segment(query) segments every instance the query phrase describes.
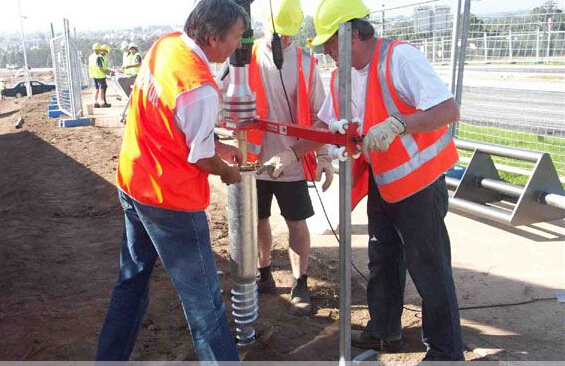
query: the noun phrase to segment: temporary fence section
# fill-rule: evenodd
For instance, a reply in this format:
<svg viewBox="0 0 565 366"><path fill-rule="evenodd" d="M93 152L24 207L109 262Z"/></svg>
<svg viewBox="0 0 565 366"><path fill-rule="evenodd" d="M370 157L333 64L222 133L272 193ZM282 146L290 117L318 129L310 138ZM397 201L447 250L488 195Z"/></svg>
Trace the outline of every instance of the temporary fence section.
<svg viewBox="0 0 565 366"><path fill-rule="evenodd" d="M565 1L536 1L528 9L526 5L518 7L513 1L503 2L496 0L471 1L466 8L467 0L429 0L395 8L393 1L386 1L381 9L371 9L370 19L379 35L404 40L414 45L424 53L442 79L449 84L457 84L456 71L451 60L464 55L464 69L461 74L458 99L461 103L461 120L458 124L455 135L463 139L531 150L547 152L551 155L561 181L565 183L565 95L565 16L562 12L565 8ZM535 163L496 156L495 164L509 175L525 184ZM468 20L466 33L462 34L453 43L453 31L459 6L461 10L459 29L464 29L464 20ZM461 149L462 161L466 165L471 160L471 153ZM454 56L451 50L454 45L456 51ZM497 13L492 15L492 9L497 9ZM462 51L461 45L467 45Z"/></svg>
<svg viewBox="0 0 565 366"><path fill-rule="evenodd" d="M410 5L395 7L393 2L386 2L381 10L372 9L370 19L379 35L391 38L401 39L412 44L422 51L432 63L446 65L450 62L454 14L453 1L431 0L433 1L425 1ZM388 8L387 4L393 6Z"/></svg>
<svg viewBox="0 0 565 366"><path fill-rule="evenodd" d="M484 9L495 8L500 9L502 2L495 0L487 0L480 2L471 2L467 34L461 36L466 37L465 66L461 99L461 118L456 135L463 139L550 153L561 181L565 182L565 18L562 12L565 2L546 1L539 6L532 6L528 9L515 10L516 4L508 1L508 9L495 14L484 13ZM512 179L522 180L521 184L526 184L528 174L536 167L533 162L497 157L493 160L501 170L509 171L508 176L519 174ZM471 152L461 151L464 162L471 158Z"/></svg>
<svg viewBox="0 0 565 366"><path fill-rule="evenodd" d="M71 36L68 20L64 18L64 30L63 35L56 37L51 40L51 48L58 106L61 113L62 112L73 119L59 120L59 126L64 127L68 127L78 125L86 125L90 124L90 119L83 118L79 118L82 114L82 101L81 97L82 73L82 68L75 41Z"/></svg>

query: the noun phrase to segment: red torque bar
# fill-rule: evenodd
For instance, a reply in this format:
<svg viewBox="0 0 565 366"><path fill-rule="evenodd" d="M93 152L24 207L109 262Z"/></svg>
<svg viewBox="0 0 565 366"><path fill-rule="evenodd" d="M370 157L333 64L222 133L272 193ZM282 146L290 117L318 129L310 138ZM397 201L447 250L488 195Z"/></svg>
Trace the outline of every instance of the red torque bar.
<svg viewBox="0 0 565 366"><path fill-rule="evenodd" d="M271 133L299 138L327 144L331 144L341 146L345 146L349 156L355 155L358 151L357 145L363 140L358 132L358 123L353 122L349 122L346 134L342 134L334 133L329 130L320 128L308 127L292 124L263 120L256 118L254 122L246 124L237 130L245 130L256 129Z"/></svg>

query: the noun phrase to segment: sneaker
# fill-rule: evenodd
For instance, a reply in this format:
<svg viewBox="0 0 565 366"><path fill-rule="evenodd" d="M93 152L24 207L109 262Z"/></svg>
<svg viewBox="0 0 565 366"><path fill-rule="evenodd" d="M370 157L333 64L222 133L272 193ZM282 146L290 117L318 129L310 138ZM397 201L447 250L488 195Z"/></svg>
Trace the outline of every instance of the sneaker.
<svg viewBox="0 0 565 366"><path fill-rule="evenodd" d="M270 265L269 267L259 268L260 275L257 281L258 291L260 293L276 293L276 284L270 270Z"/></svg>
<svg viewBox="0 0 565 366"><path fill-rule="evenodd" d="M302 275L299 279L295 279L295 281L292 287L290 297L291 297L291 301L289 313L292 315L301 316L309 316L312 310L311 301L307 286L307 275Z"/></svg>
<svg viewBox="0 0 565 366"><path fill-rule="evenodd" d="M101 107L99 103L94 103L94 108L100 108Z"/></svg>
<svg viewBox="0 0 565 366"><path fill-rule="evenodd" d="M107 103L105 103L101 105L101 108L107 108L111 107L111 104Z"/></svg>
<svg viewBox="0 0 565 366"><path fill-rule="evenodd" d="M386 341L380 339L370 334L366 331L356 330L351 330L351 346L362 349L371 349L384 352L391 353L396 353L400 351L403 347L403 342L402 338L398 340Z"/></svg>

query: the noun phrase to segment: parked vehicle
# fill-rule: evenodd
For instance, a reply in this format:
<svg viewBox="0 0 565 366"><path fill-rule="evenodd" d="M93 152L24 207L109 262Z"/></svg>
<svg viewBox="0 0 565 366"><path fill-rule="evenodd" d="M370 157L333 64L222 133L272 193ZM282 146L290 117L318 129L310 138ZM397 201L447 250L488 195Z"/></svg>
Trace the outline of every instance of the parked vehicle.
<svg viewBox="0 0 565 366"><path fill-rule="evenodd" d="M22 81L17 83L13 86L5 89L1 91L1 95L5 97L16 97L18 98L23 96L27 96L27 92L25 83L26 82ZM29 83L31 83L32 93L33 95L47 92L52 91L56 89L55 85L51 84L48 84L33 80Z"/></svg>

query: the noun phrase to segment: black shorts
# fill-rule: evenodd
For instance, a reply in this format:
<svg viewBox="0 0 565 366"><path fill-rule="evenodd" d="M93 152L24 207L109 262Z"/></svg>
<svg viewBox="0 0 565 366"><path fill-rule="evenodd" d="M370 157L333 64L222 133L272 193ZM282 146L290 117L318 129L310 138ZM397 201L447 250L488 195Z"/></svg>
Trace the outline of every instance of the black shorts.
<svg viewBox="0 0 565 366"><path fill-rule="evenodd" d="M271 206L273 195L276 197L282 216L289 221L302 221L314 215L312 203L308 192L308 188L306 180L291 182L277 182L273 181L257 180L256 183L257 189L258 211L258 219L264 219L271 216Z"/></svg>
<svg viewBox="0 0 565 366"><path fill-rule="evenodd" d="M106 78L94 78L94 82L96 90L97 89L103 89L101 90L107 89L107 85Z"/></svg>

